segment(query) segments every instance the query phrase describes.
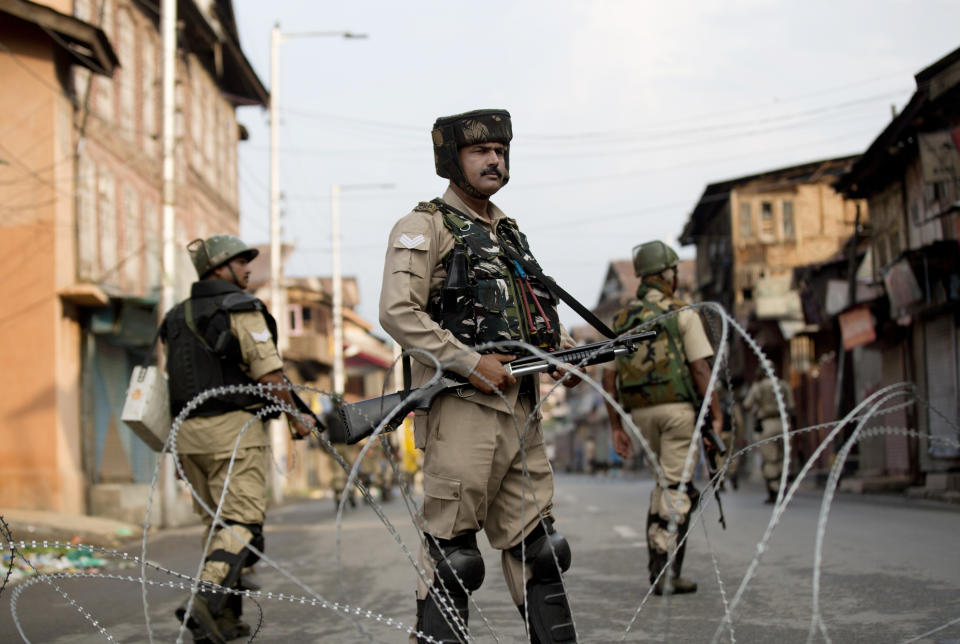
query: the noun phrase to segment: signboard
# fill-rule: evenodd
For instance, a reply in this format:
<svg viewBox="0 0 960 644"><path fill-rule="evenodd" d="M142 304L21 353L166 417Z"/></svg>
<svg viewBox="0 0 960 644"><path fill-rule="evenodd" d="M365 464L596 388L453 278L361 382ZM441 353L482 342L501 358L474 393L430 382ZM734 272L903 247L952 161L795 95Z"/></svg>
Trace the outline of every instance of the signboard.
<svg viewBox="0 0 960 644"><path fill-rule="evenodd" d="M919 134L918 138L919 142L920 158L924 181L928 183L934 183L960 180L960 127L953 130L944 130L936 132Z"/></svg>
<svg viewBox="0 0 960 644"><path fill-rule="evenodd" d="M871 343L877 338L872 314L867 306L859 306L839 315L839 319L844 349L848 351L856 347Z"/></svg>
<svg viewBox="0 0 960 644"><path fill-rule="evenodd" d="M892 317L899 317L907 312L909 306L922 300L923 293L910 265L906 259L901 259L892 265L883 276L885 287L888 295Z"/></svg>

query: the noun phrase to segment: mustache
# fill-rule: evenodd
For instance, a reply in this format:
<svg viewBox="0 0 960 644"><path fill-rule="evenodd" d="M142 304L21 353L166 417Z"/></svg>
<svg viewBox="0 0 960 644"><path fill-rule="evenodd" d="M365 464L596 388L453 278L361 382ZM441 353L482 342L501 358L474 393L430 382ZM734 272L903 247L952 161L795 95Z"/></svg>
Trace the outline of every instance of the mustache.
<svg viewBox="0 0 960 644"><path fill-rule="evenodd" d="M484 175L491 173L497 174L498 178L503 178L503 172L495 165L491 165L484 169L482 173Z"/></svg>

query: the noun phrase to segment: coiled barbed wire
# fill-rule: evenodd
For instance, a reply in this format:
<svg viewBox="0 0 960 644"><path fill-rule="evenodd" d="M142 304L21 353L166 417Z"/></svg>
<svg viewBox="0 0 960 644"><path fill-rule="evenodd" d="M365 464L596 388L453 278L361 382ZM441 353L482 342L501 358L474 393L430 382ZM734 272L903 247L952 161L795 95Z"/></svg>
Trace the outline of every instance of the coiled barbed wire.
<svg viewBox="0 0 960 644"><path fill-rule="evenodd" d="M677 550L690 535L697 522L701 524L722 599L724 612L713 638L716 642L725 633L730 642L735 642L734 623L739 605L759 566L767 544L789 503L798 491L800 485L823 452L845 428L855 425L853 432L846 438L833 464L818 519L817 546L814 564L813 614L808 639L818 633L829 642L826 625L819 610L819 576L822 563L822 541L843 462L856 442L879 435L901 435L960 448L957 440L923 434L912 429L887 426L866 428L866 422L918 403L942 417L956 430L958 425L919 397L914 386L908 383L901 383L884 389L865 400L841 420L792 430L788 424L782 398L774 387L781 416L782 434L777 436L752 442L731 455L709 481L698 505L691 513L688 531L676 544L661 575L669 568ZM767 442L784 441L784 459L780 490L764 534L757 546L755 554L732 599L728 600L722 575L710 542L709 532L702 517L713 501L712 491L722 482L731 464ZM38 583L49 583L100 633L109 641L115 641L92 614L56 585L55 580L75 577L111 579L141 584L148 636L152 640L148 611L146 587L162 587L165 583L147 579L144 570L151 568L179 578L179 582L166 582L169 587L189 589L192 597L201 587L206 591L236 594L253 599L283 601L327 609L357 625L365 638L372 641L372 636L358 624L367 620L382 624L430 642L436 640L392 618L388 618L372 610L342 602L334 602L322 597L253 547L247 546L284 576L305 590L307 595L242 591L224 588L199 581L198 576L186 575L146 562L146 547L150 510L160 465L159 458L145 516L141 557L131 557L141 565L141 577L89 573L67 573L39 574L15 588L11 598L12 609L21 637L28 641L16 616L16 602L26 589ZM425 582L441 605L448 605L449 593L445 587L435 588L406 545L358 477L360 456L351 468L324 435L315 433L320 443L349 474L349 483L359 491L409 559L419 578ZM719 370L724 370L725 385L731 386L727 362L729 351L728 333L731 328L757 356L762 370L770 379L774 376L772 366L754 340L719 306L706 303L691 308L712 307L719 317L721 326L721 338L704 401L709 399L719 377ZM527 351L566 369L596 391L611 404L624 422L625 428L644 454L656 480L663 484L663 474L649 446L629 415L607 395L602 386L581 370L561 363L535 348L516 343L492 343L488 348L507 348L520 346ZM297 417L298 411L290 408L272 393L283 385L226 386L203 394L193 401L194 407L210 397L235 393L253 393L263 396L268 405L261 415L277 410ZM790 467L790 436L817 430L829 430L814 452L806 458L800 471L789 487L787 478ZM430 535L426 533L422 513L417 507L408 486L404 483L395 460L390 452L385 451L386 459L400 482L401 495L420 537L421 545ZM520 419L512 418L521 443L521 458L525 458L524 440L542 404L560 384L555 383L521 425ZM694 443L701 432L706 412L702 406L697 416L694 438L685 462L684 473L690 475L696 464ZM163 454L169 454L181 472L176 454L176 434L184 418L179 417L174 422ZM621 641L625 639L652 593L655 581L650 586L624 631ZM223 496L215 509L203 506L211 521L210 525L230 529L219 517ZM544 518L543 508L535 497L524 460L524 485L531 493L540 518ZM23 541L18 547L7 529L4 536L13 556L22 556ZM960 621L959 617L909 641L916 641L927 635L938 632ZM290 385L294 389L329 395L314 388L301 385ZM675 535L678 515L675 508L671 508L671 524ZM459 615L453 610L442 610L451 614L452 621L448 625L458 625ZM499 643L498 636L484 616L485 627ZM338 541L342 514L342 500L337 519ZM373 435L375 439L383 434L384 427L377 427ZM368 440L362 451L366 453L376 440ZM343 573L338 544L338 573ZM671 597L666 595L664 607L669 610ZM90 546L71 544L72 547L94 549ZM437 378L445 365L437 364ZM471 605L482 615L471 595ZM239 439L232 452L235 458ZM196 491L191 488L191 494L197 499ZM656 318L643 326L655 324ZM117 555L127 560L128 554ZM899 402L892 402L898 397L904 398ZM182 625L178 637L184 634ZM253 423L252 418L243 431ZM10 577L12 566L5 577ZM679 313L671 312L660 317Z"/></svg>

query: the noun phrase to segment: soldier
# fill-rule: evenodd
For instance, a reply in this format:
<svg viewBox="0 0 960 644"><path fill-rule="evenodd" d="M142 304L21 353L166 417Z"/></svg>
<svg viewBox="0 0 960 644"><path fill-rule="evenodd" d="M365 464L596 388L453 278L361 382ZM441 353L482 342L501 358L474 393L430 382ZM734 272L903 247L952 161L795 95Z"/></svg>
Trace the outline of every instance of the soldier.
<svg viewBox="0 0 960 644"><path fill-rule="evenodd" d="M174 417L199 393L222 385L283 384L282 362L276 347L276 323L260 300L246 293L250 272L247 264L259 254L234 235L216 235L206 240L196 239L187 246L200 279L192 285L190 298L174 307L165 317L159 334L166 345L171 413ZM255 562L258 557L245 548L248 543L264 551L263 526L267 501L266 483L268 438L262 418L254 416L268 401L252 393L212 397L193 410L182 424L177 439L177 453L188 481L208 508L218 507L232 455L237 449L220 515L231 531L213 523L195 499L194 508L214 532L199 579L228 588L255 589L242 573ZM222 642L250 635L250 626L240 620L241 604L239 595L212 592L202 587L194 599L187 624L196 642ZM312 418L301 422L290 416L292 430L303 437L312 430ZM272 393L292 407L295 403L290 391L283 389ZM181 623L186 614L186 602L175 611Z"/></svg>
<svg viewBox="0 0 960 644"><path fill-rule="evenodd" d="M575 634L560 574L570 566L570 547L554 526L552 511L553 480L538 420L531 416L539 395L536 375L516 379L503 368L515 355L472 348L495 340L523 341L550 351L564 344L553 298L540 280L524 271L521 265L536 265L524 235L489 199L509 180L509 143L512 137L510 114L504 110L480 110L437 119L432 132L437 175L451 180L443 198L421 203L397 223L389 235L380 305L380 324L405 349L418 348L436 357L446 370L460 375L473 386L438 396L429 410L415 415L415 444L424 451L423 475L426 552L420 558L434 580L430 586L421 582L417 590L417 629L440 642L466 641L469 594L483 584L484 566L475 535L483 528L492 547L500 549L503 572L515 604L529 619L528 630L534 643L573 642ZM415 351L412 367L412 387L420 386L434 374L434 363Z"/></svg>
<svg viewBox="0 0 960 644"><path fill-rule="evenodd" d="M686 545L676 546L686 533L690 516L700 496L691 483L692 467L686 477L683 472L694 431L699 402L705 394L711 371L709 360L713 352L699 315L673 296L676 289L678 256L670 247L658 240L634 247L633 260L636 275L642 279L635 299L614 318L614 332L623 333L665 313L678 312L661 318L652 328L658 332L654 339L642 342L634 355L618 357L615 369L605 368L603 378L604 388L627 410L649 444L663 471L666 489L659 480L652 493L647 523L647 537L650 580L657 595L696 592L697 584L680 576ZM632 445L616 411L608 404L614 447L621 456L628 457L632 451ZM717 396L714 391L711 399L712 425L718 436L723 425ZM672 574L661 572L675 550ZM671 536L669 526L672 518L676 523L676 531ZM681 483L686 485L684 492L680 492ZM693 464L698 461L695 450Z"/></svg>
<svg viewBox="0 0 960 644"><path fill-rule="evenodd" d="M781 436L783 429L779 409L771 380L763 377L752 384L743 403L744 407L752 416L760 433L758 439L763 440ZM783 466L784 449L783 441L778 439L762 443L759 447L762 459L762 474L766 484L767 495L764 503L774 503L779 490ZM784 380L777 378L776 384L783 399L788 417L794 412L794 400L792 390Z"/></svg>

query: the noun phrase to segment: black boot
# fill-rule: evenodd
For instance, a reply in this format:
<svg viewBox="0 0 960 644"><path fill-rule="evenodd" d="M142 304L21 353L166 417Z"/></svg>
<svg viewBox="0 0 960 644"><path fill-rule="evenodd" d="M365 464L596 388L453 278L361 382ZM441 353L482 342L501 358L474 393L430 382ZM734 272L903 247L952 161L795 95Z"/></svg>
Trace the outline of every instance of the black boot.
<svg viewBox="0 0 960 644"><path fill-rule="evenodd" d="M217 617L211 612L208 598L202 591L194 597L189 616L187 616L186 611L189 598L175 610L176 618L182 623L186 616L186 625L193 637L195 642L209 642L213 644L226 644L226 640L218 625Z"/></svg>
<svg viewBox="0 0 960 644"><path fill-rule="evenodd" d="M444 594L446 606L452 605L453 611L448 608L442 608L436 601L432 592L426 599L417 601L417 630L442 644L453 644L468 640L469 636L460 625L466 627L468 619L468 596L451 593L449 597ZM428 640L419 637L417 641L423 643ZM443 593L443 591L435 588L437 593Z"/></svg>

